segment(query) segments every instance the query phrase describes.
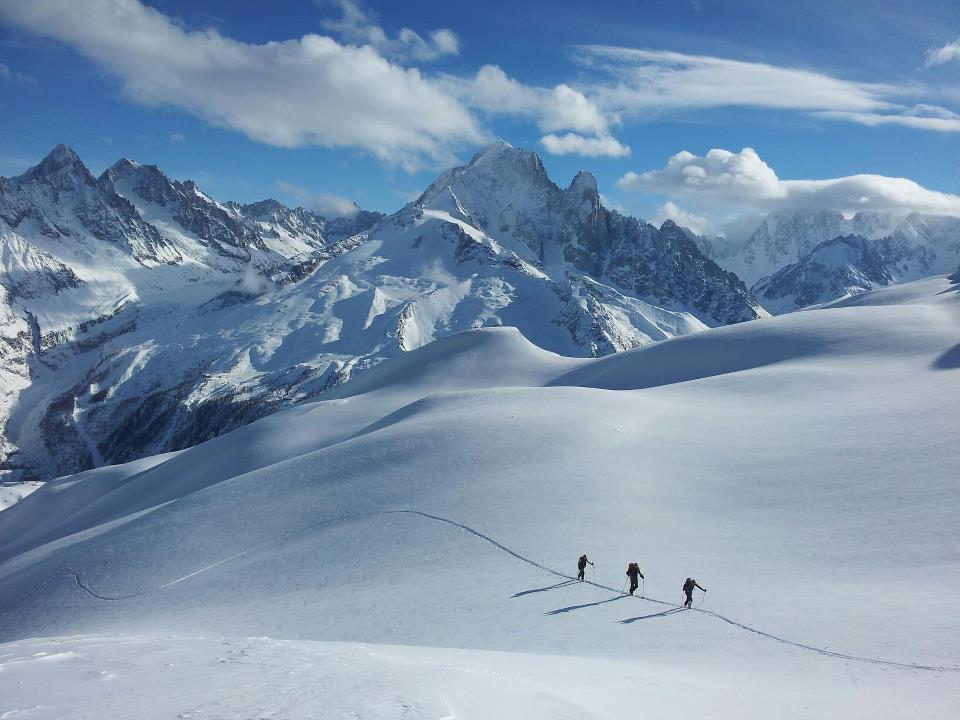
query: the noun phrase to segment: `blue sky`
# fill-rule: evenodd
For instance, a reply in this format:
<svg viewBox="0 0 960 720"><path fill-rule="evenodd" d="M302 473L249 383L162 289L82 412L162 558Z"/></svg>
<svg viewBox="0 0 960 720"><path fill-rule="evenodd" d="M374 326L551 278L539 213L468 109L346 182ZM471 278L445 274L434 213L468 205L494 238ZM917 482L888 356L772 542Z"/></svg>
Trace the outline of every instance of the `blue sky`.
<svg viewBox="0 0 960 720"><path fill-rule="evenodd" d="M960 213L960 2L728 2L661 0L606 2L598 9L582 2L366 2L162 0L0 0L0 175L17 174L61 141L73 146L96 173L121 156L159 165L176 178L193 178L216 198L249 201L271 196L322 208L343 197L368 208L393 211L421 190L444 167L464 160L493 137L539 151L554 180L563 186L582 168L593 171L609 204L652 220L674 212L702 230L716 231L729 217L795 206Z"/></svg>

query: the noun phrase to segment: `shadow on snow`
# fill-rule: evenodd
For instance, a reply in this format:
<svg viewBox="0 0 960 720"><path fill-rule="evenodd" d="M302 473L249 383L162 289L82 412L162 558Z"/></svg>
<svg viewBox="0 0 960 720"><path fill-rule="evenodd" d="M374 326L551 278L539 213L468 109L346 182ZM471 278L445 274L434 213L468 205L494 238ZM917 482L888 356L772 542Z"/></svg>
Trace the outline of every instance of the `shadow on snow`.
<svg viewBox="0 0 960 720"><path fill-rule="evenodd" d="M663 617L681 612L687 609L685 608L679 607L677 608L672 608L661 612L629 618L619 621L620 624L629 624L637 621L660 617Z"/></svg>
<svg viewBox="0 0 960 720"><path fill-rule="evenodd" d="M566 581L552 585L540 588L531 589L515 593L510 598L516 598L535 593L544 592L569 585L576 584L577 581L571 580L566 580Z"/></svg>
<svg viewBox="0 0 960 720"><path fill-rule="evenodd" d="M624 595L617 595L602 601L570 606L549 611L545 615L556 615L581 609L600 605L622 599L630 596Z"/></svg>

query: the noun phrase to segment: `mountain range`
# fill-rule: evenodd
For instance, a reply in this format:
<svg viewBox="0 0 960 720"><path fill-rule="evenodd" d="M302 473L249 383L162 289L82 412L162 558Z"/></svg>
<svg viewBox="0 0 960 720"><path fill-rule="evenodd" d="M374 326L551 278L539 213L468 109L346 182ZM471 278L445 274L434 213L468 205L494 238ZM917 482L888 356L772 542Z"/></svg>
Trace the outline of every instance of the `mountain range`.
<svg viewBox="0 0 960 720"><path fill-rule="evenodd" d="M95 178L72 149L58 145L39 165L14 178L0 178L0 479L38 480L188 447L305 399L322 396L382 361L456 332L481 327L513 326L539 347L565 356L598 357L713 327L763 318L897 282L955 270L960 261L960 219L944 217L801 212L770 215L747 239L705 239L669 220L658 227L603 206L593 175L580 171L565 189L551 181L538 154L498 142L479 151L467 164L443 172L418 198L390 216L355 208L348 217L327 218L270 199L250 204L216 201L191 181L173 180L157 167L122 159Z"/></svg>
<svg viewBox="0 0 960 720"><path fill-rule="evenodd" d="M682 229L706 254L749 284L751 291L766 310L778 314L828 302L884 286L952 272L960 263L960 218L916 213L861 212L849 218L835 211L802 211L771 213L747 237L715 238L700 236L687 229Z"/></svg>
<svg viewBox="0 0 960 720"><path fill-rule="evenodd" d="M540 347L568 356L599 356L708 328L767 316L741 281L705 255L689 235L670 222L659 228L603 207L594 177L582 171L566 189L553 183L537 154L499 142L478 153L468 164L443 173L420 197L389 217L359 209L349 218L326 218L270 200L250 204L218 203L194 183L173 180L156 167L123 159L95 178L71 149L59 145L38 165L17 177L0 179L2 384L0 465L6 479L40 479L188 447L305 398L319 396L383 360L460 330L487 326L514 325Z"/></svg>

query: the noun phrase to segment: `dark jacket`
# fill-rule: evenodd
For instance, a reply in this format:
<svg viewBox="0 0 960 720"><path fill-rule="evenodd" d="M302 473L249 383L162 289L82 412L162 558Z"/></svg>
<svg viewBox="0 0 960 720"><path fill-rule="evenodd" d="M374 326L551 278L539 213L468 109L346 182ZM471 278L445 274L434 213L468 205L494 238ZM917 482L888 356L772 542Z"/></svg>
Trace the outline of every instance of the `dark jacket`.
<svg viewBox="0 0 960 720"><path fill-rule="evenodd" d="M683 588L683 592L687 594L692 593L695 587L700 589L705 592L705 588L701 587L694 579L689 579L684 583Z"/></svg>
<svg viewBox="0 0 960 720"><path fill-rule="evenodd" d="M639 567L637 563L630 563L627 568L626 575L632 578L636 578L638 575L640 578L644 578L643 574L640 572Z"/></svg>

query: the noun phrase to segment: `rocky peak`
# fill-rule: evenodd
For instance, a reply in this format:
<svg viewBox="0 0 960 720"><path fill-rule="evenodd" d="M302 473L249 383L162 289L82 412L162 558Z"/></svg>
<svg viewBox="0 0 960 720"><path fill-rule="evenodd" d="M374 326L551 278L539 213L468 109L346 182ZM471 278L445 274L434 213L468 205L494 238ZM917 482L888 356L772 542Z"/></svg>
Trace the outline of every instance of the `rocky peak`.
<svg viewBox="0 0 960 720"><path fill-rule="evenodd" d="M274 218L281 214L293 212L292 210L275 199L270 198L260 201L237 206L241 213L245 216L258 219L265 218Z"/></svg>
<svg viewBox="0 0 960 720"><path fill-rule="evenodd" d="M174 184L166 174L158 167L154 165L143 165L127 159L121 159L105 171L100 177L99 182L113 191L125 196L134 195L147 201L165 205L177 195Z"/></svg>
<svg viewBox="0 0 960 720"><path fill-rule="evenodd" d="M559 188L550 180L541 159L535 152L515 147L505 142L496 142L477 152L466 165L453 168L440 175L417 200L415 204L425 207L438 198L445 197L445 191L450 190L464 205L466 210L484 215L494 210L494 206L507 200L507 195L520 199L534 195L539 196L541 203L549 196L560 192Z"/></svg>
<svg viewBox="0 0 960 720"><path fill-rule="evenodd" d="M138 172L142 167L140 164L127 158L120 158L114 164L104 171L100 178L102 180L116 180Z"/></svg>
<svg viewBox="0 0 960 720"><path fill-rule="evenodd" d="M77 189L85 185L92 185L94 180L91 174L74 150L63 144L59 144L36 166L28 170L17 179L22 183L47 182L62 190Z"/></svg>
<svg viewBox="0 0 960 720"><path fill-rule="evenodd" d="M597 183L596 179L592 173L581 170L576 174L566 192L595 196L599 195Z"/></svg>

